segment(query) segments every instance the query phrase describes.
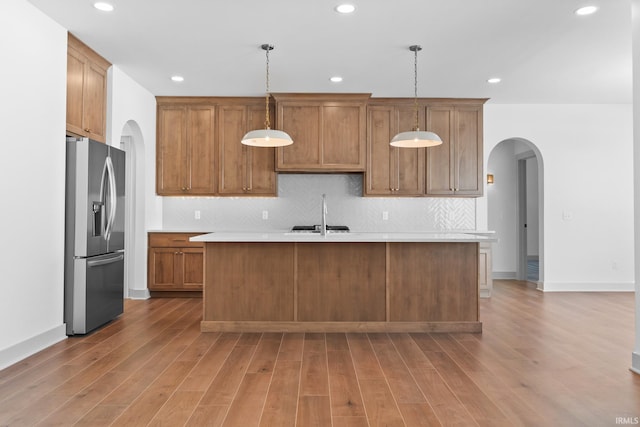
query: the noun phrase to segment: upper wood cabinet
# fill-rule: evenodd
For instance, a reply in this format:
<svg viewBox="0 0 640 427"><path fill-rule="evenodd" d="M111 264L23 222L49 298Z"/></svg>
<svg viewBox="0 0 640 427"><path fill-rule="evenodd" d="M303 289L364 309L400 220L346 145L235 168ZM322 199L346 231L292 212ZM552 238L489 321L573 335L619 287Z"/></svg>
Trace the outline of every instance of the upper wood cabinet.
<svg viewBox="0 0 640 427"><path fill-rule="evenodd" d="M67 96L66 129L68 133L83 137L87 137L102 142L106 142L106 104L107 82L107 71L111 64L75 37L69 33L68 38L67 63Z"/></svg>
<svg viewBox="0 0 640 427"><path fill-rule="evenodd" d="M433 147L417 149L392 147L388 144L397 133L412 130L415 126L415 105L411 99L403 98L372 98L368 106L367 121L367 165L364 194L370 196L390 195L395 196L482 196L483 180L482 110L485 99L419 99L418 114L418 124L421 129L434 132L442 138L443 144Z"/></svg>
<svg viewBox="0 0 640 427"><path fill-rule="evenodd" d="M176 195L211 196L275 196L277 191L277 179L275 171L275 148L246 147L241 142L242 137L251 130L264 128L265 112L264 98L248 97L157 97L157 194L168 196Z"/></svg>
<svg viewBox="0 0 640 427"><path fill-rule="evenodd" d="M215 194L216 189L214 123L216 107L205 105L165 104L159 102L157 113L156 187L158 195L208 195Z"/></svg>
<svg viewBox="0 0 640 427"><path fill-rule="evenodd" d="M399 132L412 129L415 125L415 108L408 106L380 105L372 104L368 106L367 117L367 166L365 174L365 195L419 196L424 194L424 168L425 156L423 148L400 148L389 145L392 138ZM418 120L423 128L424 116L421 109Z"/></svg>
<svg viewBox="0 0 640 427"><path fill-rule="evenodd" d="M426 163L426 195L481 196L483 191L483 180L482 105L475 105L436 105L427 107L427 129L439 135L443 141L443 145L427 148Z"/></svg>
<svg viewBox="0 0 640 427"><path fill-rule="evenodd" d="M276 104L276 128L288 133L294 141L293 145L276 148L276 167L277 171L330 172L364 171L366 158L366 104L370 94L273 94Z"/></svg>
<svg viewBox="0 0 640 427"><path fill-rule="evenodd" d="M219 165L218 194L223 195L255 195L274 196L277 192L277 183L275 169L275 148L245 146L240 141L247 131L264 128L265 116L265 108L264 99L248 99L239 104L218 105L218 151Z"/></svg>

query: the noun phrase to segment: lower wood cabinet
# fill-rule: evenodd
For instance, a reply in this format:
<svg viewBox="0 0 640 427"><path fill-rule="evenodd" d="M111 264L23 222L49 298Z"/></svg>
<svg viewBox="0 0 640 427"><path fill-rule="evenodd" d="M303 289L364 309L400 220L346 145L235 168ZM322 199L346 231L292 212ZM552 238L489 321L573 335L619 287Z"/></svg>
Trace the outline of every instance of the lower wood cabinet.
<svg viewBox="0 0 640 427"><path fill-rule="evenodd" d="M153 296L176 296L175 292L183 292L187 295L200 296L202 291L204 279L204 266L203 262L204 250L202 243L190 242L189 238L202 233L149 233L148 268L148 287Z"/></svg>
<svg viewBox="0 0 640 427"><path fill-rule="evenodd" d="M479 289L479 294L480 298L488 298L491 296L493 284L492 271L492 252L491 243L487 242L481 242L479 246L479 275L478 279Z"/></svg>

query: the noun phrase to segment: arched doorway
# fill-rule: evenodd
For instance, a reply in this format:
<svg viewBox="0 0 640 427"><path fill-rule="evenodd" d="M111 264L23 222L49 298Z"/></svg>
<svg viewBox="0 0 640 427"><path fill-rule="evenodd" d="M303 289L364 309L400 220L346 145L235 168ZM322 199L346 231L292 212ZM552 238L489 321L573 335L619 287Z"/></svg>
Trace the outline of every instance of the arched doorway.
<svg viewBox="0 0 640 427"><path fill-rule="evenodd" d="M125 202L126 206L125 233L125 297L135 299L145 299L150 297L146 284L146 244L145 221L145 195L144 141L140 127L135 121L129 120L123 127L120 139L121 148L127 153L126 174L126 195Z"/></svg>
<svg viewBox="0 0 640 427"><path fill-rule="evenodd" d="M523 138L511 138L502 141L495 146L489 154L487 173L494 175L494 184L487 184L488 214L488 228L496 231L499 239L493 246L493 273L495 279L506 279L527 280L536 284L539 289L544 290L544 215L544 186L543 161L541 153L535 144Z"/></svg>

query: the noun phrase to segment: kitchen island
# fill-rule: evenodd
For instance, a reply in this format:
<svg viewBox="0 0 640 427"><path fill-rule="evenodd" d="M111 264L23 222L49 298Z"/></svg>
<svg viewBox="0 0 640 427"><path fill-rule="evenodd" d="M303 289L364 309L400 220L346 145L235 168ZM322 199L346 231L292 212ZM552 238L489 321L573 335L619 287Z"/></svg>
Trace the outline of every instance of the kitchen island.
<svg viewBox="0 0 640 427"><path fill-rule="evenodd" d="M492 237L462 233L331 233L324 236L317 233L258 232L254 233L216 232L190 238L205 244L204 310L201 331L287 332L482 332L478 309L478 242L492 241Z"/></svg>

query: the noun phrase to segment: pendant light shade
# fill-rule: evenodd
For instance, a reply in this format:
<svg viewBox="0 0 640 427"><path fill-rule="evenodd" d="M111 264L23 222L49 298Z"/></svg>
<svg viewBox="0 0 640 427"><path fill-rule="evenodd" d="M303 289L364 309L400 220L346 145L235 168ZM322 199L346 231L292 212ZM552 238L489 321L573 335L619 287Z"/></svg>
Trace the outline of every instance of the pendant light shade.
<svg viewBox="0 0 640 427"><path fill-rule="evenodd" d="M416 148L436 146L442 144L442 139L435 133L427 131L423 131L419 130L418 117L417 84L417 54L422 48L418 45L413 45L409 47L410 51L414 52L414 97L415 127L413 131L407 131L399 133L391 140L390 145L392 146L406 148Z"/></svg>
<svg viewBox="0 0 640 427"><path fill-rule="evenodd" d="M416 130L417 131L409 131L400 133L395 136L390 143L391 146L410 148L430 147L442 144L441 138L436 134L432 132Z"/></svg>
<svg viewBox="0 0 640 427"><path fill-rule="evenodd" d="M270 73L269 72L269 52L274 49L274 46L270 44L264 44L260 46L266 53L266 72L265 121L265 129L255 130L249 132L242 138L241 143L248 146L265 147L278 147L290 145L294 142L289 135L283 131L270 129L269 110Z"/></svg>
<svg viewBox="0 0 640 427"><path fill-rule="evenodd" d="M291 145L293 142L290 136L286 133L282 131L267 128L267 129L254 130L247 133L243 138L241 142L245 145L260 147L277 147Z"/></svg>

